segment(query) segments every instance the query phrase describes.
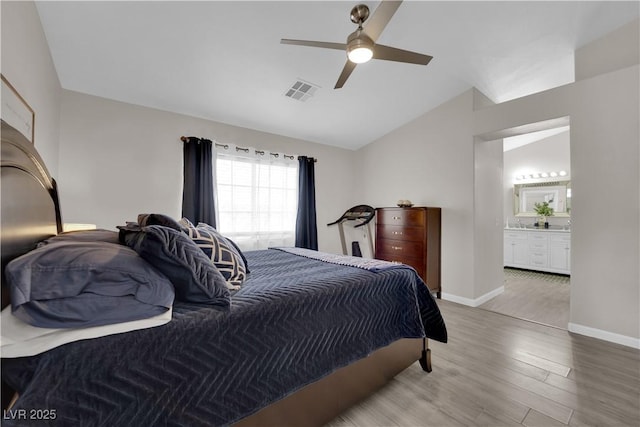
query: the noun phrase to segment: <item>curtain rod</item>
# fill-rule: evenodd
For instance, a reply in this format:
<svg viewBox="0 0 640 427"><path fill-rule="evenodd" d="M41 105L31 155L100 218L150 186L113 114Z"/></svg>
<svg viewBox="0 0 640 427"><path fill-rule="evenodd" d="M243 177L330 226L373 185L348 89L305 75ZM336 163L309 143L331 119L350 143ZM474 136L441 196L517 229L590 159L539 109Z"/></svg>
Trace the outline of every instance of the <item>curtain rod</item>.
<svg viewBox="0 0 640 427"><path fill-rule="evenodd" d="M229 144L222 144L215 142L215 146L225 149L229 149ZM249 148L237 147L236 145L235 150L238 151L242 151L247 153L251 150ZM296 156L284 154L283 155L284 158L294 160ZM180 140L184 142L189 142L189 137L181 136ZM255 150L255 154L264 155L266 151L260 150ZM279 153L271 153L269 154L277 158L279 157ZM317 159L314 158L313 161L317 163Z"/></svg>

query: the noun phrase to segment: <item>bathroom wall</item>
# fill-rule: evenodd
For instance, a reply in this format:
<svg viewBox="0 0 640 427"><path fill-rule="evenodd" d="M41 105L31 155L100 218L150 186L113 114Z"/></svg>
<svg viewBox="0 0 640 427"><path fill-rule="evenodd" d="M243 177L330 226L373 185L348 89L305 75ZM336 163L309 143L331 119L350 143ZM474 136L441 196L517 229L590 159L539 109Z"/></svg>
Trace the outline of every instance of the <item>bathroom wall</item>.
<svg viewBox="0 0 640 427"><path fill-rule="evenodd" d="M535 222L535 217L524 217L516 218L514 214L514 201L513 192L514 184L544 182L571 179L570 150L570 130L563 132L511 150L505 151L503 155L504 172L503 176L504 204L504 223L515 224L518 219L523 223L531 223ZM560 178L555 178L518 180L514 177L523 173L542 172L552 172L567 171L567 176ZM549 223L555 225L567 225L568 218L558 217L550 217Z"/></svg>

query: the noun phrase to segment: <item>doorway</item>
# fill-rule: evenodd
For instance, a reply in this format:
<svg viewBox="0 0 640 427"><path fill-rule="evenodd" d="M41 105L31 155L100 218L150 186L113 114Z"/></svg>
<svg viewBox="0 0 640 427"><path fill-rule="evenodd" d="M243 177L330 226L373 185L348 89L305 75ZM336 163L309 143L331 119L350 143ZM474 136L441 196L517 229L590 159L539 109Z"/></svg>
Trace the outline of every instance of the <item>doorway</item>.
<svg viewBox="0 0 640 427"><path fill-rule="evenodd" d="M520 257L518 268L500 268L502 292L479 305L483 309L564 329L568 329L570 306L570 275L557 273L569 273L570 253L570 203L566 210L548 218L549 229L535 228L536 213L519 212L515 205L518 200L514 195L514 188L530 185L535 186L540 185L567 184L569 201L571 197L570 186L571 173L570 160L570 131L567 118L559 119L550 127L544 123L528 125L535 130L536 126L543 129L520 134L514 129L504 131L505 138L494 142L502 142L502 227L496 227L503 250L501 264L514 267L508 259L514 253L509 253L505 233L522 237ZM549 260L554 248L545 246L527 251L532 243L527 241L530 234L545 240L545 245L549 245L547 238L552 240L558 236L567 240L567 271L555 270L552 265L556 260ZM491 280L495 287L499 286L494 274ZM476 162L485 160L476 155ZM495 184L485 182L484 186Z"/></svg>

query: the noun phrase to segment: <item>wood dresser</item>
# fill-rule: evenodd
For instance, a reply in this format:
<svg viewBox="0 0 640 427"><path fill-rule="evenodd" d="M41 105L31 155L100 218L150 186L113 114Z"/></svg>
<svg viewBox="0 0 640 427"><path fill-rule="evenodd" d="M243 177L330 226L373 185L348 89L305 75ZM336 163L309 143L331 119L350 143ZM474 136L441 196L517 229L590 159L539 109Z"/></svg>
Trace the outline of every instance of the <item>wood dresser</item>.
<svg viewBox="0 0 640 427"><path fill-rule="evenodd" d="M414 268L425 282L432 293L436 293L438 298L441 298L441 208L429 207L411 207L405 208L376 208L376 234L375 257L377 259L404 263Z"/></svg>

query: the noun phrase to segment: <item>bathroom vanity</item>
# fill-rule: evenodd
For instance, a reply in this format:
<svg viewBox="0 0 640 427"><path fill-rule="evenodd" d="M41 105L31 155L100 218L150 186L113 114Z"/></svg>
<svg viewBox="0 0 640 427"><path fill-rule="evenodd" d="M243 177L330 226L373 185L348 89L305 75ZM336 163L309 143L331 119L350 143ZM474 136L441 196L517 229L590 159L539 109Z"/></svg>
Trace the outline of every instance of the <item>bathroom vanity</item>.
<svg viewBox="0 0 640 427"><path fill-rule="evenodd" d="M570 265L571 235L569 230L550 228L550 229L531 227L524 228L504 228L504 266L570 275Z"/></svg>

